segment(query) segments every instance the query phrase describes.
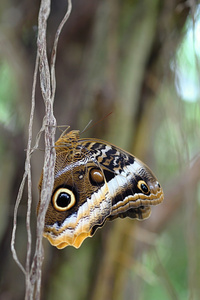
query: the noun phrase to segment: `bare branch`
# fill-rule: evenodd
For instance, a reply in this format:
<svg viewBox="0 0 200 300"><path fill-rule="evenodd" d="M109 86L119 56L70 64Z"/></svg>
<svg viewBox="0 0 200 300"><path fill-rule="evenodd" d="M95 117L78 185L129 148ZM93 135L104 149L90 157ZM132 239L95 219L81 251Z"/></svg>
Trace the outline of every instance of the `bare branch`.
<svg viewBox="0 0 200 300"><path fill-rule="evenodd" d="M40 10L38 17L38 30L37 51L32 90L32 98L30 118L26 160L25 165L25 170L16 201L14 213L14 221L11 244L11 248L14 259L25 275L26 279L26 292L25 299L40 299L43 253L43 249L42 242L45 217L54 184L54 171L56 155L54 146L55 142L56 120L53 113L53 105L56 87L55 72L55 64L58 40L62 29L70 14L72 6L71 4L71 0L68 0L68 8L66 13L57 30L53 46L50 67L48 62L46 41L47 29L47 22L50 12L51 0L41 0ZM44 130L45 134L45 149L43 173L43 178L40 204L37 221L37 234L35 251L33 260L31 264L31 249L32 242L31 225L32 189L31 164L31 155L38 146L41 134ZM18 258L15 246L18 210L22 197L26 180L28 180L28 196L26 221L27 233L27 248L26 267L24 268ZM37 136L35 146L31 148L32 140L32 132L35 107L35 94L38 69L39 68L41 90L45 106L45 115L43 121L42 127Z"/></svg>
<svg viewBox="0 0 200 300"><path fill-rule="evenodd" d="M51 56L51 71L52 89L52 99L54 99L55 95L56 86L55 71L55 63L57 51L58 40L61 32L63 28L63 27L68 19L71 13L72 7L72 5L71 0L68 0L68 7L67 11L58 27L55 37L53 46Z"/></svg>

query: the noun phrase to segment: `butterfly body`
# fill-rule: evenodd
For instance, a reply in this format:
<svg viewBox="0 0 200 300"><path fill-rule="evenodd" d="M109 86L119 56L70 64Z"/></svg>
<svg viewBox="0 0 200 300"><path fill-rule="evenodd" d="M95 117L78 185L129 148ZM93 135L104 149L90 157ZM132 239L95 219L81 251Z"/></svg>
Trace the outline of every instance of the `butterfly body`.
<svg viewBox="0 0 200 300"><path fill-rule="evenodd" d="M52 245L61 248L71 245L77 248L81 245L85 238L93 235L97 228L102 226L106 220L112 220L118 217L129 217L139 219L146 219L150 214L150 205L156 205L163 201L163 192L156 178L147 166L134 156L123 150L109 143L96 139L79 139L79 131L72 131L67 134L59 138L55 145L56 149L56 154L55 179L52 197L46 214L44 232L44 236L48 238ZM38 188L41 190L42 177Z"/></svg>

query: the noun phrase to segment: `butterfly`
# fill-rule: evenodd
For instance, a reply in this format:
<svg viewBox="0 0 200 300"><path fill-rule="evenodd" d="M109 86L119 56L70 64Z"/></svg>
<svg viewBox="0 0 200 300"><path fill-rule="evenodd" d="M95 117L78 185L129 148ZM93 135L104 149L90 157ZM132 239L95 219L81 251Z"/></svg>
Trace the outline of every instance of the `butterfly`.
<svg viewBox="0 0 200 300"><path fill-rule="evenodd" d="M102 227L107 220L112 220L119 217L122 218L128 217L140 220L148 218L151 212L151 205L156 205L162 202L164 198L163 189L150 169L144 163L134 156L110 143L98 139L86 138L80 138L80 134L78 130L73 130L66 134L62 135L55 144L56 154L56 160L54 176L54 185L51 199L46 213L44 231L44 236L49 240L51 244L61 249L69 245L79 248L82 243L87 237L91 237L99 227ZM39 190L41 193L42 180L42 175L39 184Z"/></svg>

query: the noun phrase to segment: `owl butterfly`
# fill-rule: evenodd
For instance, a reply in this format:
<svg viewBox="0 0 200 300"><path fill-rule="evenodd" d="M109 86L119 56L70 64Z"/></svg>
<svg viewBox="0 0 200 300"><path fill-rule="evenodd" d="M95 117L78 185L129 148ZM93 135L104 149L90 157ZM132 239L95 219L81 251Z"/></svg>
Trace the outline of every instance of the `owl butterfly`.
<svg viewBox="0 0 200 300"><path fill-rule="evenodd" d="M55 179L52 196L46 213L44 231L44 235L50 242L53 245L60 249L70 245L79 248L82 243L87 237L91 237L95 232L98 227L102 227L107 220L112 220L118 217L123 218L128 217L141 220L149 217L151 210L150 205L156 205L162 202L164 197L162 188L150 169L136 157L121 149L111 144L101 140L87 138L79 139L79 131L74 130L60 137L55 144L56 154ZM42 176L38 187L41 193Z"/></svg>

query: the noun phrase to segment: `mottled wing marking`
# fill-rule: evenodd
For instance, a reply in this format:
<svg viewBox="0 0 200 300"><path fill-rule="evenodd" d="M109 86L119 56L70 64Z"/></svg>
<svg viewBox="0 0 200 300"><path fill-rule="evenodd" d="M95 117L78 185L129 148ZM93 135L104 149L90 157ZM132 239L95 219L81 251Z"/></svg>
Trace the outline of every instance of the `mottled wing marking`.
<svg viewBox="0 0 200 300"><path fill-rule="evenodd" d="M56 211L50 202L45 220L44 236L48 238L50 242L58 248L65 248L68 244L78 248L87 236L92 236L97 228L103 226L106 220L112 220L118 217L124 218L128 216L132 218L143 219L149 217L151 209L149 205L154 205L160 203L163 199L163 193L162 188L158 185L157 180L149 168L136 158L123 150L103 141L92 139L79 139L79 131L73 131L61 137L56 143L56 161L54 191L61 186L66 186L70 188L76 196L76 204L71 208L64 212L60 212ZM101 170L104 175L104 180L102 184L92 185L89 178L89 173L92 168L97 168ZM150 190L150 194L145 194L138 188L137 184L140 180L144 180L148 185ZM41 188L42 177L39 186Z"/></svg>
<svg viewBox="0 0 200 300"><path fill-rule="evenodd" d="M87 149L90 156L97 160L100 165L107 167L110 171L118 173L118 174L122 172L125 166L129 164L129 165L134 163L134 156L131 156L122 150L119 151L115 146L107 144L103 144L96 141L94 142L87 142L86 145L83 141L81 145Z"/></svg>

